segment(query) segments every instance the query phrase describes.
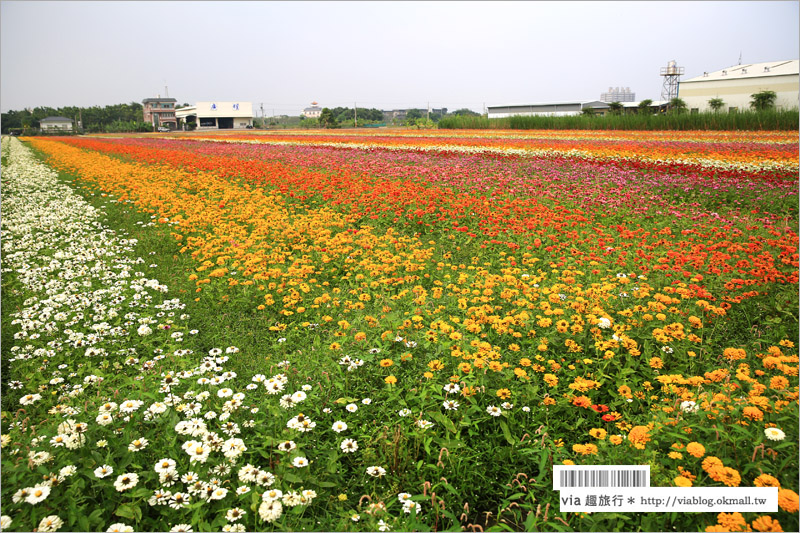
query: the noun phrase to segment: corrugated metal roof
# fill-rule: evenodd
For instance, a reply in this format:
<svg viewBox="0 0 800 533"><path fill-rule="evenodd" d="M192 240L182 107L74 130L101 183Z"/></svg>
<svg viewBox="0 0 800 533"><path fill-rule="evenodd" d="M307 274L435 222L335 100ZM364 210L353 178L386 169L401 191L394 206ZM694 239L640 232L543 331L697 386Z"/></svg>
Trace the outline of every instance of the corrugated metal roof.
<svg viewBox="0 0 800 533"><path fill-rule="evenodd" d="M53 117L47 117L39 121L40 123L45 122L73 122L73 119L68 118L64 117L55 116Z"/></svg>
<svg viewBox="0 0 800 533"><path fill-rule="evenodd" d="M796 75L800 74L800 60L786 60L749 64L735 65L686 80L681 80L681 84L697 82L725 80L786 75Z"/></svg>
<svg viewBox="0 0 800 533"><path fill-rule="evenodd" d="M176 102L178 101L174 98L147 98L142 101L142 103L155 102Z"/></svg>
<svg viewBox="0 0 800 533"><path fill-rule="evenodd" d="M500 108L512 108L516 107L523 108L527 107L546 106L575 105L581 105L586 106L591 104L594 107L599 107L603 106L608 107L608 103L600 101L561 101L559 102L541 102L535 103L515 104L499 105L487 106L487 109Z"/></svg>

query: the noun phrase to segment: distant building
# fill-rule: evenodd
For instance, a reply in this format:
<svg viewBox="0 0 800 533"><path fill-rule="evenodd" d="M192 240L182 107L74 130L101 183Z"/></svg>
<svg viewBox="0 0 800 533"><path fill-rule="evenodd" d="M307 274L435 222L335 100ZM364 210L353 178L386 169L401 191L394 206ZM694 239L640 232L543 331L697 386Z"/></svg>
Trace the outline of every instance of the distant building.
<svg viewBox="0 0 800 533"><path fill-rule="evenodd" d="M301 115L307 118L318 118L321 116L322 108L317 105L317 102L312 102L311 106L304 109Z"/></svg>
<svg viewBox="0 0 800 533"><path fill-rule="evenodd" d="M195 105L179 109L175 112L176 117L180 120L183 126L194 124L196 128L201 130L218 129L240 129L251 128L253 123L253 111L252 102L197 102Z"/></svg>
<svg viewBox="0 0 800 533"><path fill-rule="evenodd" d="M405 120L408 112L413 109L395 109L397 110L383 111L384 120L389 122L395 119L401 120ZM447 113L447 108L441 108L439 109L431 108L429 113L443 115ZM427 116L428 110L427 108L415 108L423 117Z"/></svg>
<svg viewBox="0 0 800 533"><path fill-rule="evenodd" d="M43 131L72 131L73 120L65 117L54 116L56 117L47 117L40 120L40 129Z"/></svg>
<svg viewBox="0 0 800 533"><path fill-rule="evenodd" d="M703 75L680 82L678 95L692 112L711 111L708 100L718 98L724 101L723 110L729 112L750 109L751 95L763 91L774 91L777 96L775 104L777 109L790 109L800 107L800 60L788 60L749 64L742 64L711 72L705 72Z"/></svg>
<svg viewBox="0 0 800 533"><path fill-rule="evenodd" d="M635 101L635 93L631 92L629 87L609 87L608 92L604 93L601 93L600 101L609 103L612 102L631 102Z"/></svg>
<svg viewBox="0 0 800 533"><path fill-rule="evenodd" d="M175 105L177 100L173 98L162 98L147 98L142 101L143 107L144 122L152 124L155 129L159 127L168 127L171 129L177 129L177 119L175 113Z"/></svg>
<svg viewBox="0 0 800 533"><path fill-rule="evenodd" d="M503 118L513 116L535 116L539 115L548 116L563 116L580 115L585 108L590 108L594 110L595 114L602 115L609 109L608 103L600 101L567 101L563 102L540 103L524 104L519 104L496 106L487 106L488 118Z"/></svg>

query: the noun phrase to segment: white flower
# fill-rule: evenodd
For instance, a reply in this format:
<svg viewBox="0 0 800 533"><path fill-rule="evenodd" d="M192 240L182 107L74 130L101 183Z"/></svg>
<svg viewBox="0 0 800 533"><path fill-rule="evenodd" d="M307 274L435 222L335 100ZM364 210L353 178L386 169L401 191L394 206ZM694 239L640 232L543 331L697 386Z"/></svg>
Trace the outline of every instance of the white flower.
<svg viewBox="0 0 800 533"><path fill-rule="evenodd" d="M406 417L412 414L412 412L410 409L404 408L399 411L398 414L401 417Z"/></svg>
<svg viewBox="0 0 800 533"><path fill-rule="evenodd" d="M372 400L371 398L365 398L363 399L362 400L362 404L367 405L371 404Z"/></svg>
<svg viewBox="0 0 800 533"><path fill-rule="evenodd" d="M387 524L385 522L382 518L378 523L378 529L381 533L382 532L390 531L390 526Z"/></svg>
<svg viewBox="0 0 800 533"><path fill-rule="evenodd" d="M408 493L403 492L398 494L398 498L401 503L402 503L411 499L412 495Z"/></svg>
<svg viewBox="0 0 800 533"><path fill-rule="evenodd" d="M305 457L298 456L293 459L292 463L296 468L300 468L308 466L309 462Z"/></svg>
<svg viewBox="0 0 800 533"><path fill-rule="evenodd" d="M606 329L611 326L611 322L609 318L605 317L600 317L597 322L597 326L601 328L602 329Z"/></svg>
<svg viewBox="0 0 800 533"><path fill-rule="evenodd" d="M345 439L340 446L341 450L345 453L351 453L357 451L358 447L357 441L352 439Z"/></svg>
<svg viewBox="0 0 800 533"><path fill-rule="evenodd" d="M0 516L0 530L4 530L11 526L11 525L13 521L8 515L4 515Z"/></svg>
<svg viewBox="0 0 800 533"><path fill-rule="evenodd" d="M296 403L298 403L304 401L307 397L306 393L302 391L297 391L291 396L291 400Z"/></svg>
<svg viewBox="0 0 800 533"><path fill-rule="evenodd" d="M258 512L261 519L266 522L273 522L282 516L282 505L280 501L276 500L262 502L258 508Z"/></svg>
<svg viewBox="0 0 800 533"><path fill-rule="evenodd" d="M499 408L495 406L491 406L487 407L487 413L491 415L491 416L498 417L502 414L502 410Z"/></svg>
<svg viewBox="0 0 800 533"><path fill-rule="evenodd" d="M460 404L457 401L453 400L447 400L443 402L443 407L447 410L457 410Z"/></svg>
<svg viewBox="0 0 800 533"><path fill-rule="evenodd" d="M785 437L785 433L781 430L777 428L766 428L764 431L765 436L770 440L775 441L782 441Z"/></svg>
<svg viewBox="0 0 800 533"><path fill-rule="evenodd" d="M268 502L281 499L283 495L282 491L278 489L272 489L267 491L262 494L262 501Z"/></svg>
<svg viewBox="0 0 800 533"><path fill-rule="evenodd" d="M333 423L332 429L337 433L339 433L348 429L348 427L346 423L342 421L338 421Z"/></svg>
<svg viewBox="0 0 800 533"><path fill-rule="evenodd" d="M111 525L110 525L106 531L108 533L130 533L135 531L133 527L123 523L116 523Z"/></svg>
<svg viewBox="0 0 800 533"><path fill-rule="evenodd" d="M55 532L65 524L62 519L56 515L49 515L41 520L38 526L37 531L44 533L47 532Z"/></svg>
<svg viewBox="0 0 800 533"><path fill-rule="evenodd" d="M367 474L368 474L373 477L381 477L385 475L386 474L386 470L382 467L378 466L371 466L366 469Z"/></svg>
<svg viewBox="0 0 800 533"><path fill-rule="evenodd" d="M523 406L522 409L522 411L528 413L526 412L530 412L530 407L526 406Z"/></svg>
<svg viewBox="0 0 800 533"><path fill-rule="evenodd" d="M26 502L33 505L38 503L46 499L50 493L51 490L49 486L43 485L37 485L34 487L26 489L28 491L28 495L25 499Z"/></svg>
<svg viewBox="0 0 800 533"><path fill-rule="evenodd" d="M247 513L243 509L236 507L238 508L233 508L227 511L226 515L226 519L230 522L234 522L239 520L243 518Z"/></svg>
<svg viewBox="0 0 800 533"><path fill-rule="evenodd" d="M163 472L170 472L176 469L177 464L175 460L169 458L165 458L160 460L155 464L154 469L159 474Z"/></svg>
<svg viewBox="0 0 800 533"><path fill-rule="evenodd" d="M219 390L217 394L219 398L227 397L231 396L233 394L233 390L229 388L224 388Z"/></svg>
<svg viewBox="0 0 800 533"><path fill-rule="evenodd" d="M349 518L354 522L358 522L360 519L360 515L358 514L354 514Z"/></svg>
<svg viewBox="0 0 800 533"><path fill-rule="evenodd" d="M686 413L692 413L696 412L701 408L693 401L683 401L680 405L681 410Z"/></svg>
<svg viewBox="0 0 800 533"><path fill-rule="evenodd" d="M145 336L149 335L153 333L153 331L148 325L144 324L137 329L137 333L141 336Z"/></svg>
<svg viewBox="0 0 800 533"><path fill-rule="evenodd" d="M138 484L139 479L137 474L133 473L126 473L118 476L114 484L115 489L120 492L130 489L134 487Z"/></svg>
<svg viewBox="0 0 800 533"><path fill-rule="evenodd" d="M447 384L443 386L444 391L448 393L456 393L460 391L460 387L458 384L454 383L447 383Z"/></svg>
<svg viewBox="0 0 800 533"><path fill-rule="evenodd" d="M193 532L193 530L190 524L184 524L178 524L174 526L170 529L170 533L188 533Z"/></svg>
<svg viewBox="0 0 800 533"><path fill-rule="evenodd" d="M149 442L147 439L137 439L132 442L128 445L128 450L134 452L142 450L146 447Z"/></svg>
<svg viewBox="0 0 800 533"><path fill-rule="evenodd" d="M297 447L296 443L292 441L284 441L277 446L279 450L286 452L289 452L293 450Z"/></svg>
<svg viewBox="0 0 800 533"><path fill-rule="evenodd" d="M345 407L347 411L353 413L357 411L358 410L358 406L352 402Z"/></svg>
<svg viewBox="0 0 800 533"><path fill-rule="evenodd" d="M419 512L419 505L418 503L411 500L408 500L403 502L403 509L404 513L409 514L413 513L412 512L412 511Z"/></svg>
<svg viewBox="0 0 800 533"><path fill-rule="evenodd" d="M302 390L307 392L312 390L313 389L312 385L306 384L301 387Z"/></svg>
<svg viewBox="0 0 800 533"><path fill-rule="evenodd" d="M94 470L94 475L99 478L105 478L113 473L113 468L108 465L104 465L99 467Z"/></svg>

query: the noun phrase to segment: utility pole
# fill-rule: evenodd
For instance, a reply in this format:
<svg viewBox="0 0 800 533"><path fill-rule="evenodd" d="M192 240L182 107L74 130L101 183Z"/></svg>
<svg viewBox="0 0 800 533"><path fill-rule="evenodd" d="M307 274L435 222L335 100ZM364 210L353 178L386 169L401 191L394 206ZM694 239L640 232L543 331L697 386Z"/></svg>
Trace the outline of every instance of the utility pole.
<svg viewBox="0 0 800 533"><path fill-rule="evenodd" d="M430 119L430 102L427 103L427 108L426 121L429 121Z"/></svg>
<svg viewBox="0 0 800 533"><path fill-rule="evenodd" d="M354 127L357 128L357 103L354 102Z"/></svg>

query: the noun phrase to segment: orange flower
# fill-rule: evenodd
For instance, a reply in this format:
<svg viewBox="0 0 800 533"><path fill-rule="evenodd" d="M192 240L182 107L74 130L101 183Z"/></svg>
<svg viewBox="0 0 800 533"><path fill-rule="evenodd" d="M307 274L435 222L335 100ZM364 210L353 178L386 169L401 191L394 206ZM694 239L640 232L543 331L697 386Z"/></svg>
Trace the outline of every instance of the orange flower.
<svg viewBox="0 0 800 533"><path fill-rule="evenodd" d="M719 472L718 479L712 476L715 480L723 483L728 486L733 487L737 487L741 484L741 479L740 475L738 471L732 468L728 467L723 467Z"/></svg>
<svg viewBox="0 0 800 533"><path fill-rule="evenodd" d="M628 439L631 444L638 449L644 449L646 444L646 443L650 441L649 428L646 426L636 426L631 429L628 435Z"/></svg>
<svg viewBox="0 0 800 533"><path fill-rule="evenodd" d="M787 512L794 513L798 511L798 495L795 491L788 489L780 489L778 495L778 503L780 508Z"/></svg>
<svg viewBox="0 0 800 533"><path fill-rule="evenodd" d="M747 528L747 523L742 514L738 512L731 513L719 513L717 516L717 520L720 525L727 528L730 531L745 531Z"/></svg>
<svg viewBox="0 0 800 533"><path fill-rule="evenodd" d="M390 384L388 385L393 385L397 383L397 378L393 375L389 375L391 376L388 376L384 379L385 383Z"/></svg>
<svg viewBox="0 0 800 533"><path fill-rule="evenodd" d="M393 365L394 364L392 359L382 359L379 364L382 367L387 368Z"/></svg>
<svg viewBox="0 0 800 533"><path fill-rule="evenodd" d="M692 481L683 476L679 476L673 479L673 481L676 486L681 487L690 487L693 485Z"/></svg>
<svg viewBox="0 0 800 533"><path fill-rule="evenodd" d="M760 474L754 481L754 486L759 487L776 487L780 488L780 484L778 480L774 477L768 474Z"/></svg>
<svg viewBox="0 0 800 533"><path fill-rule="evenodd" d="M743 416L750 419L755 421L763 419L763 412L756 407L752 406L748 406L743 409Z"/></svg>
<svg viewBox="0 0 800 533"><path fill-rule="evenodd" d="M578 407L589 408L592 404L591 400L585 396L578 396L573 399L572 402L573 405Z"/></svg>
<svg viewBox="0 0 800 533"><path fill-rule="evenodd" d="M709 472L713 470L721 469L724 465L720 459L714 456L709 456L704 459L701 465L704 471Z"/></svg>
<svg viewBox="0 0 800 533"><path fill-rule="evenodd" d="M705 455L705 449L703 445L697 442L690 442L686 447L686 451L691 455L697 458L699 458Z"/></svg>
<svg viewBox="0 0 800 533"><path fill-rule="evenodd" d="M498 390L497 389L496 395L501 399L506 400L511 397L511 392L509 389L503 388Z"/></svg>
<svg viewBox="0 0 800 533"><path fill-rule="evenodd" d="M609 443L610 441L613 445L617 445L622 444L623 440L622 436L618 435L614 435L610 437L609 438Z"/></svg>
<svg viewBox="0 0 800 533"><path fill-rule="evenodd" d="M757 531L762 532L782 532L784 531L778 521L767 515L759 517L752 522L752 528Z"/></svg>

